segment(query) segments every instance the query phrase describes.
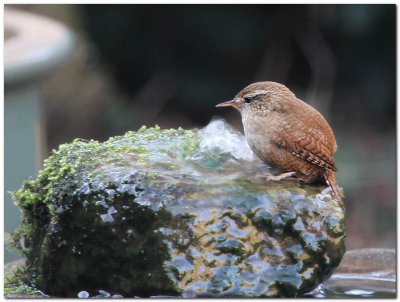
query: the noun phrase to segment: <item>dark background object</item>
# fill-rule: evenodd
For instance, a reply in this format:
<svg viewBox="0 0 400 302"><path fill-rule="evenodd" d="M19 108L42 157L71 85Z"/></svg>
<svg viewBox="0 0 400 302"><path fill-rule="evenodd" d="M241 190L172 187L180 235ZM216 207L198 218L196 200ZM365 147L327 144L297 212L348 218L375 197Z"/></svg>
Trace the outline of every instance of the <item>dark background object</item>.
<svg viewBox="0 0 400 302"><path fill-rule="evenodd" d="M13 6L57 18L76 30L79 41L69 62L43 88L47 100L46 105L49 150L76 137L104 140L108 137L139 128L143 124L152 125L156 123L163 127L203 127L215 116L221 116L238 129L242 130L239 114L233 110L218 110L214 105L233 97L234 93L252 82L263 80L275 81L285 84L300 98L317 108L326 118L336 134L338 149L335 159L338 167L338 180L346 195L348 237L345 243L348 249L368 247L396 247L396 241L396 41L396 5L22 5Z"/></svg>
<svg viewBox="0 0 400 302"><path fill-rule="evenodd" d="M167 110L176 110L202 126L210 120L210 109L217 100L231 97L233 92L254 81L271 80L284 83L296 90L300 96L321 107L325 114L333 114L342 116L340 121L352 126L359 124L361 120L376 120L376 126L383 130L394 126L395 112L395 41L395 6L351 5L128 5L120 6L84 5L82 9L85 25L91 39L99 48L103 61L110 68L120 88L132 96L157 75L169 93L160 95L164 102L159 110L161 115ZM339 92L345 93L349 89L358 91L360 97L341 96ZM353 112L352 117L343 117L343 111ZM380 118L376 113L381 113L391 118Z"/></svg>

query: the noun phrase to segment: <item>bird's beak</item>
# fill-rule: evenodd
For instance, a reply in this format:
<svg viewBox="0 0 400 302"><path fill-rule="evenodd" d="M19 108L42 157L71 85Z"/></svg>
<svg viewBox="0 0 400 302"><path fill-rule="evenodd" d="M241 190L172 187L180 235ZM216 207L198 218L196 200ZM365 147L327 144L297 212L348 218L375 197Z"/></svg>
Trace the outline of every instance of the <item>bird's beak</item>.
<svg viewBox="0 0 400 302"><path fill-rule="evenodd" d="M227 101L216 105L216 107L230 107L228 106L236 107L238 104L239 103L235 100L229 100L231 101Z"/></svg>

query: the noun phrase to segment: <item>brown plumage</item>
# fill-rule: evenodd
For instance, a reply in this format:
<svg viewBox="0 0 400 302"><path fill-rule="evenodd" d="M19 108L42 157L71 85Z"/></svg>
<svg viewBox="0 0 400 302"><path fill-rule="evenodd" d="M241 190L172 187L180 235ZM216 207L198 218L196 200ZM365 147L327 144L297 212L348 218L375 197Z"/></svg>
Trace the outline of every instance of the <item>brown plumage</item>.
<svg viewBox="0 0 400 302"><path fill-rule="evenodd" d="M270 178L278 180L295 174L297 178L306 183L312 183L324 181L329 185L339 202L343 203L341 196L336 183L336 168L333 158L337 148L335 137L329 125L318 111L295 96L288 88L281 84L273 82L258 82L248 86L238 93L232 101L225 102L217 105L217 107L233 106L241 113L245 136L250 146L256 155L270 166L278 169L285 173L279 176Z"/></svg>

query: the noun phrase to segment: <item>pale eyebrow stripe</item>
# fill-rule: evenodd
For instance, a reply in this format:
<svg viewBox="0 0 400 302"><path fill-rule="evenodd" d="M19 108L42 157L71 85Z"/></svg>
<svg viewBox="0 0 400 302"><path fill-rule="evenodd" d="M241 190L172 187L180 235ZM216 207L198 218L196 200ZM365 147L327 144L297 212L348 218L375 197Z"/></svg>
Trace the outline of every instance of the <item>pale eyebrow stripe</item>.
<svg viewBox="0 0 400 302"><path fill-rule="evenodd" d="M255 96L267 94L270 91L266 90L257 90L253 92L253 93L245 95L244 97L255 97Z"/></svg>

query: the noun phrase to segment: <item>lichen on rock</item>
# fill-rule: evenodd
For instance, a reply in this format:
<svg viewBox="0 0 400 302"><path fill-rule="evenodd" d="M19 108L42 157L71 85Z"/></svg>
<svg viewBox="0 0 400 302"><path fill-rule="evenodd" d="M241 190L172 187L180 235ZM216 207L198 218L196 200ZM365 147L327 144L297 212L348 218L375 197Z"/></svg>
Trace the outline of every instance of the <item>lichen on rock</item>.
<svg viewBox="0 0 400 302"><path fill-rule="evenodd" d="M109 139L105 142L76 140L69 144L61 145L46 161L37 178L26 182L21 189L13 194L16 203L23 213L23 223L13 236L13 245L27 257L27 280L30 285L50 295L74 297L81 291L93 292L100 289L130 297L137 296L176 295L187 297L259 297L281 296L294 297L313 289L330 275L343 256L345 231L343 211L326 187L302 186L293 181L266 182L261 176L272 171L252 154L243 136L221 120L217 120L200 130L145 128Z"/></svg>

